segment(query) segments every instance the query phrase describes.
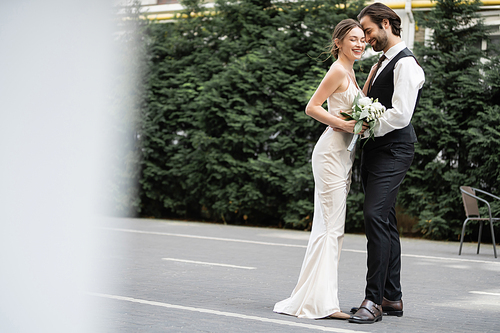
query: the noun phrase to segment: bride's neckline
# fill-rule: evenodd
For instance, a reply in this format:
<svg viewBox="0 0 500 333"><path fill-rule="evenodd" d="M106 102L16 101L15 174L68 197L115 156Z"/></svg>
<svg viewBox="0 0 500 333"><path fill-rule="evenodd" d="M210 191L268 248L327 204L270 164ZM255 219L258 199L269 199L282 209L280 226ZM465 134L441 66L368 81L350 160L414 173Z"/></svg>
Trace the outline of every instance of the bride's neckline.
<svg viewBox="0 0 500 333"><path fill-rule="evenodd" d="M344 71L346 72L348 79L348 86L345 91L339 92L334 92L334 94L339 94L347 92L349 90L351 83L354 83L356 88L359 90L361 90L357 83L354 76L354 79L351 74L347 71L343 65L339 63L338 66L341 66ZM338 65L335 63L331 65L334 66Z"/></svg>

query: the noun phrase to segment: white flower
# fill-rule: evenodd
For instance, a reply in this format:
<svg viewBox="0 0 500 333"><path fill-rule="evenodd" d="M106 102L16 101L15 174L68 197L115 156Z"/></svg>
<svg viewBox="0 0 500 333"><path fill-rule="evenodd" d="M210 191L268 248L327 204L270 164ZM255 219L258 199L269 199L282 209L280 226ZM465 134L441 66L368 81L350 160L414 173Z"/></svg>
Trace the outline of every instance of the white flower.
<svg viewBox="0 0 500 333"><path fill-rule="evenodd" d="M380 112L385 110L385 108L380 102L376 102L372 104L372 107L378 112Z"/></svg>
<svg viewBox="0 0 500 333"><path fill-rule="evenodd" d="M359 116L359 119L363 119L369 117L370 115L369 109L367 108L363 108L363 109Z"/></svg>
<svg viewBox="0 0 500 333"><path fill-rule="evenodd" d="M363 97L358 100L358 105L362 107L362 108L371 104L372 103L371 98L367 97Z"/></svg>
<svg viewBox="0 0 500 333"><path fill-rule="evenodd" d="M371 106L370 104L367 108L372 115L375 114L376 110L377 111L373 104Z"/></svg>

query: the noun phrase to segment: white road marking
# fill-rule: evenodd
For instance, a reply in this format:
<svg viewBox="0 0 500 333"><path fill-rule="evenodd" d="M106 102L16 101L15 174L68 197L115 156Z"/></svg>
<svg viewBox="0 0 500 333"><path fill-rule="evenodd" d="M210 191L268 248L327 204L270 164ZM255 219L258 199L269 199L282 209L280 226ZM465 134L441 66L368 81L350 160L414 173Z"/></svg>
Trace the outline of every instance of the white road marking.
<svg viewBox="0 0 500 333"><path fill-rule="evenodd" d="M190 238L211 240L231 242L247 243L254 244L273 246L293 247L300 248L307 248L306 245L278 243L256 241L239 239L224 238L205 236L171 233L148 231L137 230L133 229L111 228L107 227L101 227L101 229L116 231L135 233L146 234L169 236ZM469 262L477 263L500 264L500 262L492 261L470 259L458 258L442 257L408 254L403 253L402 256L407 257L419 258L448 261ZM366 253L366 251L364 250L342 249L342 251L358 253Z"/></svg>
<svg viewBox="0 0 500 333"><path fill-rule="evenodd" d="M467 262L481 263L496 264L500 264L500 262L489 261L483 260L470 259L458 258L442 257L428 256L422 255L406 254L402 254L402 256L408 257L421 258L425 259L442 260L450 261Z"/></svg>
<svg viewBox="0 0 500 333"><path fill-rule="evenodd" d="M366 254L367 252L366 250L362 250L346 249L342 248L342 251L357 253L362 253Z"/></svg>
<svg viewBox="0 0 500 333"><path fill-rule="evenodd" d="M223 238L204 236L192 235L184 234L168 233L162 232L144 231L132 229L111 228L103 227L101 229L126 232L159 235L180 237L201 239L222 241L231 242L249 243L254 244L276 246L281 246L294 247L305 248L308 246L291 244L277 243L266 242L246 240L237 239Z"/></svg>
<svg viewBox="0 0 500 333"><path fill-rule="evenodd" d="M240 266L227 264L213 263L205 262L188 260L171 258L162 258L162 260L172 261L197 264L205 265L218 266L236 268L246 269L250 270L255 269L257 268L255 267Z"/></svg>
<svg viewBox="0 0 500 333"><path fill-rule="evenodd" d="M481 291L469 291L469 293L474 294L486 295L493 296L500 296L500 293L483 292Z"/></svg>
<svg viewBox="0 0 500 333"><path fill-rule="evenodd" d="M124 301L161 307L180 310L196 312L216 315L257 321L289 326L307 328L321 331L343 333L359 333L365 331L360 331L337 328L303 323L294 322L283 320L274 319L229 312L184 306L159 302L114 295L98 293L87 293L93 296L101 297L111 299Z"/></svg>

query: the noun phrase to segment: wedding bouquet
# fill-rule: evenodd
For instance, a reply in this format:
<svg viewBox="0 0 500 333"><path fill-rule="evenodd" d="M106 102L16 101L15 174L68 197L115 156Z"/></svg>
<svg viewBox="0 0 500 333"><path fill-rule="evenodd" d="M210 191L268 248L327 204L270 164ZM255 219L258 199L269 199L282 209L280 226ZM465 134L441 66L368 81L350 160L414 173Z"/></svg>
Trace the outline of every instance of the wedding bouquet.
<svg viewBox="0 0 500 333"><path fill-rule="evenodd" d="M342 115L346 117L345 121L353 120L357 121L354 128L354 132L355 134L352 139L350 144L347 149L348 151L352 151L358 139L363 126L363 122L366 122L369 126L368 130L369 132L369 138L374 138L374 128L377 119L381 117L386 110L386 108L376 99L374 100L371 98L363 96L359 91L354 100L352 107L352 113L341 112L341 116Z"/></svg>

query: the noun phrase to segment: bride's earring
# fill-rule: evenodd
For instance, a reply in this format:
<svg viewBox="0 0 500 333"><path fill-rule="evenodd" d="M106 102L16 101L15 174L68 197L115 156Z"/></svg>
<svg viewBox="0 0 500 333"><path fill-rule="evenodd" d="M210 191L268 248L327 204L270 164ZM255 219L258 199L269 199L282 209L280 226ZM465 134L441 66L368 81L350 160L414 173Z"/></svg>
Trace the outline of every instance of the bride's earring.
<svg viewBox="0 0 500 333"><path fill-rule="evenodd" d="M337 49L337 57L339 57L342 52L342 48L339 46L338 42L339 42L337 38L334 41L336 49Z"/></svg>

